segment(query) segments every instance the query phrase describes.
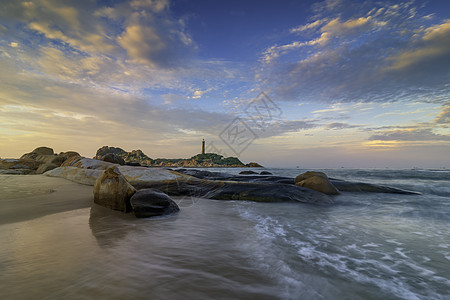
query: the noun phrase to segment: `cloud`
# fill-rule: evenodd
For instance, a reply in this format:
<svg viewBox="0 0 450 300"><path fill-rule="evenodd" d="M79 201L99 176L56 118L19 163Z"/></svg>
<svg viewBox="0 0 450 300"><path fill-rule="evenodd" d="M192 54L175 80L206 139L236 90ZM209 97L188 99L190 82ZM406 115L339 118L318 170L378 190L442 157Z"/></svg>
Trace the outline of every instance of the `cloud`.
<svg viewBox="0 0 450 300"><path fill-rule="evenodd" d="M417 34L418 38L411 41L407 50L403 50L396 54L391 56L386 59L389 63L388 69L396 71L413 72L423 72L424 67L426 70L433 69L448 68L450 65L450 20L446 20L445 22L440 24L429 27Z"/></svg>
<svg viewBox="0 0 450 300"><path fill-rule="evenodd" d="M166 55L169 51L168 46L155 32L151 27L146 27L137 25L133 25L126 28L126 30L122 35L118 37L118 42L127 52L129 57L139 63L145 63L152 64L156 61L159 64L166 64L168 63Z"/></svg>
<svg viewBox="0 0 450 300"><path fill-rule="evenodd" d="M213 88L209 88L205 90L196 90L194 91L192 96L189 97L189 99L199 99L205 94L211 91L212 89Z"/></svg>
<svg viewBox="0 0 450 300"><path fill-rule="evenodd" d="M98 56L105 55L123 63L130 62L147 65L153 68L173 68L185 63L196 49L194 42L185 31L183 23L173 18L169 10L169 4L167 0L147 0L119 1L109 6L103 6L101 2L93 1L78 1L38 0L31 2L23 2L6 0L0 16L5 17L11 28L19 28L24 26L33 33L41 34L46 39L37 39L40 45L55 48L64 48L85 56ZM25 32L21 31L18 36L25 36ZM30 39L30 33L25 38ZM25 43L30 43L29 39Z"/></svg>
<svg viewBox="0 0 450 300"><path fill-rule="evenodd" d="M301 25L290 30L292 34L293 33L299 33L312 29L316 28L323 24L325 21L326 23L326 19L320 19L310 23L309 23L305 25Z"/></svg>
<svg viewBox="0 0 450 300"><path fill-rule="evenodd" d="M349 102L431 101L445 101L448 95L450 78L450 24L448 20L424 19L419 7L414 7L412 1L393 5L378 3L369 7L368 3L362 4L339 1L332 3L323 3L317 7L316 19L305 25L299 25L291 30L291 40L282 44L276 44L266 48L261 54L261 68L257 75L261 89L270 90L279 99L295 101L321 101L334 103Z"/></svg>
<svg viewBox="0 0 450 300"><path fill-rule="evenodd" d="M450 125L450 104L444 106L442 110L435 120L436 124L439 124Z"/></svg>
<svg viewBox="0 0 450 300"><path fill-rule="evenodd" d="M331 122L333 123L326 124L324 128L326 129L324 130L339 130L353 128L361 127L358 125L351 125L347 123L337 122Z"/></svg>
<svg viewBox="0 0 450 300"><path fill-rule="evenodd" d="M396 141L450 141L450 135L445 135L433 133L431 129L412 128L414 129L404 129L402 130L398 129L384 132L370 136L368 140Z"/></svg>

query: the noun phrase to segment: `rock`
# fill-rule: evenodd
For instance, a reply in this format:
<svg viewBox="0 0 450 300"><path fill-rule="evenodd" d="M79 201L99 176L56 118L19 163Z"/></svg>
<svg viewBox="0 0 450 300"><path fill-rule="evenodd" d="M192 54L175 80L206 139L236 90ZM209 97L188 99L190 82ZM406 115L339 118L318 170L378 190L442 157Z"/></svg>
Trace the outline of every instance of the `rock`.
<svg viewBox="0 0 450 300"><path fill-rule="evenodd" d="M46 147L39 147L30 152L31 153L27 153L21 156L21 159L34 159L39 155L54 155L54 152L52 148Z"/></svg>
<svg viewBox="0 0 450 300"><path fill-rule="evenodd" d="M124 165L131 166L140 166L142 165L138 162L126 162L126 164Z"/></svg>
<svg viewBox="0 0 450 300"><path fill-rule="evenodd" d="M20 169L31 170L35 170L39 167L39 163L32 159L24 159L20 158L22 159L0 159L0 169Z"/></svg>
<svg viewBox="0 0 450 300"><path fill-rule="evenodd" d="M251 162L246 165L249 167L261 168L264 167L259 164L255 162Z"/></svg>
<svg viewBox="0 0 450 300"><path fill-rule="evenodd" d="M31 175L35 174L35 171L30 169L0 169L0 174L3 175Z"/></svg>
<svg viewBox="0 0 450 300"><path fill-rule="evenodd" d="M261 173L260 171L260 175L274 175L270 172L266 171L262 171Z"/></svg>
<svg viewBox="0 0 450 300"><path fill-rule="evenodd" d="M179 180L192 178L192 177L178 173L178 172L167 170L160 168L132 167L134 166L119 166L119 171L124 175L128 182L132 185L137 189L149 188L153 183L162 182L169 180Z"/></svg>
<svg viewBox="0 0 450 300"><path fill-rule="evenodd" d="M242 171L238 174L244 175L259 174L256 172L247 170L246 171Z"/></svg>
<svg viewBox="0 0 450 300"><path fill-rule="evenodd" d="M310 171L302 174L296 177L294 181L297 186L305 187L329 195L334 195L339 194L339 192L328 179L327 175L322 172L314 172Z"/></svg>
<svg viewBox="0 0 450 300"><path fill-rule="evenodd" d="M58 165L50 163L44 163L46 164L41 164L36 171L36 174L42 174L46 172L54 169L58 167Z"/></svg>
<svg viewBox="0 0 450 300"><path fill-rule="evenodd" d="M130 200L131 206L136 217L142 218L165 215L174 213L179 211L178 205L166 194L160 191L152 189L143 189L138 191L132 196Z"/></svg>
<svg viewBox="0 0 450 300"><path fill-rule="evenodd" d="M63 157L56 155L37 155L35 158L36 161L42 164L53 164L58 166L59 167L62 163L64 159Z"/></svg>
<svg viewBox="0 0 450 300"><path fill-rule="evenodd" d="M94 186L97 179L103 172L103 170L90 169L86 169L74 167L59 167L52 170L48 171L44 173L45 176L54 177L58 177L67 179L74 182L87 185Z"/></svg>
<svg viewBox="0 0 450 300"><path fill-rule="evenodd" d="M120 172L118 168L113 166L103 171L103 172L97 179L94 186L94 201L95 203L108 208L124 212L128 212L131 210L130 201L131 196L136 192L136 189L131 185L128 182Z"/></svg>
<svg viewBox="0 0 450 300"><path fill-rule="evenodd" d="M202 180L194 178L195 179L170 180L151 183L152 188L157 189L169 195L184 195L221 200L240 200L262 202L278 202L295 201L307 203L324 204L330 204L334 201L326 195L310 189L304 188L290 184L251 182L241 182L210 180Z"/></svg>
<svg viewBox="0 0 450 300"><path fill-rule="evenodd" d="M74 151L69 151L65 152L61 152L60 151L59 156L63 158L63 161L65 161L70 158L74 156L79 157L80 157L82 156L78 153Z"/></svg>
<svg viewBox="0 0 450 300"><path fill-rule="evenodd" d="M108 162L121 165L125 165L126 164L124 159L117 155L113 153L108 153L101 157L102 162L103 161Z"/></svg>
<svg viewBox="0 0 450 300"><path fill-rule="evenodd" d="M334 179L330 179L331 183L342 192L367 192L382 193L405 194L412 194L417 195L422 194L417 192L404 190L402 189L385 186L359 182L349 182L342 180Z"/></svg>
<svg viewBox="0 0 450 300"><path fill-rule="evenodd" d="M61 165L61 167L68 167L72 166L83 158L84 157L82 157L78 155L71 155L73 156L68 156ZM64 156L63 157L64 159Z"/></svg>
<svg viewBox="0 0 450 300"><path fill-rule="evenodd" d="M306 172L301 174L296 177L294 181L296 183L304 180L310 177L317 176L317 177L321 177L327 179L328 179L328 177L325 173L321 172L313 171L308 171Z"/></svg>
<svg viewBox="0 0 450 300"><path fill-rule="evenodd" d="M94 169L105 170L111 167L116 166L120 166L117 164L112 164L112 163L94 159L84 158L82 158L72 163L71 165L75 167L90 169Z"/></svg>
<svg viewBox="0 0 450 300"><path fill-rule="evenodd" d="M35 149L31 152L34 153L41 155L53 155L54 153L53 149L48 147L39 147Z"/></svg>

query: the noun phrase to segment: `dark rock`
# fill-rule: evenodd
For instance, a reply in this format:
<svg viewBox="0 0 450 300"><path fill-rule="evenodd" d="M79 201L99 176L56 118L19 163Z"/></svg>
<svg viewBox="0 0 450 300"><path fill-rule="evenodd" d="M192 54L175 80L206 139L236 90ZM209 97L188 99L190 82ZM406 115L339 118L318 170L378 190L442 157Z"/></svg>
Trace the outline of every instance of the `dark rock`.
<svg viewBox="0 0 450 300"><path fill-rule="evenodd" d="M140 166L142 165L138 162L126 162L125 165L130 166Z"/></svg>
<svg viewBox="0 0 450 300"><path fill-rule="evenodd" d="M390 187L372 184L357 182L350 182L342 180L334 179L330 179L330 181L339 191L348 192L365 192L382 193L405 194L412 194L419 195L420 193L412 191L405 190L397 188Z"/></svg>
<svg viewBox="0 0 450 300"><path fill-rule="evenodd" d="M259 164L255 162L251 162L246 165L249 167L262 168L264 167Z"/></svg>
<svg viewBox="0 0 450 300"><path fill-rule="evenodd" d="M108 153L101 157L102 162L103 161L108 162L121 165L125 165L125 160L119 156L113 153Z"/></svg>
<svg viewBox="0 0 450 300"><path fill-rule="evenodd" d="M137 218L142 218L165 215L171 214L179 211L178 205L166 194L160 191L152 189L143 189L138 191L131 197L130 202L134 213Z"/></svg>
<svg viewBox="0 0 450 300"><path fill-rule="evenodd" d="M183 174L192 176L201 179L206 179L216 181L256 182L259 183L278 183L294 185L295 183L294 178L269 175L271 176L245 175L241 176L224 173L207 171L194 169L177 169L176 171ZM381 186L371 184L355 182L351 182L330 178L329 180L339 191L348 192L368 192L389 193L412 194L421 194L416 192L403 190L396 188ZM327 175L321 172L317 172L313 174L321 173L324 174L319 176ZM305 172L308 173L312 175L312 172Z"/></svg>
<svg viewBox="0 0 450 300"><path fill-rule="evenodd" d="M218 172L214 172L202 170L192 169L187 169L181 168L183 169L176 169L175 171L180 173L198 178L203 179L229 177L233 177L233 175L225 173Z"/></svg>
<svg viewBox="0 0 450 300"><path fill-rule="evenodd" d="M224 200L243 200L261 202L278 202L295 201L307 203L326 204L333 203L333 200L324 194L308 189L289 184L253 182L238 182L228 181L188 179L189 180L168 180L164 182L155 182L148 186L159 190L171 195L186 195L211 199Z"/></svg>
<svg viewBox="0 0 450 300"><path fill-rule="evenodd" d="M274 175L270 172L266 171L262 171L261 173L260 171L260 175Z"/></svg>
<svg viewBox="0 0 450 300"><path fill-rule="evenodd" d="M248 175L257 174L259 173L253 171L247 170L246 171L242 171L238 174L244 175Z"/></svg>

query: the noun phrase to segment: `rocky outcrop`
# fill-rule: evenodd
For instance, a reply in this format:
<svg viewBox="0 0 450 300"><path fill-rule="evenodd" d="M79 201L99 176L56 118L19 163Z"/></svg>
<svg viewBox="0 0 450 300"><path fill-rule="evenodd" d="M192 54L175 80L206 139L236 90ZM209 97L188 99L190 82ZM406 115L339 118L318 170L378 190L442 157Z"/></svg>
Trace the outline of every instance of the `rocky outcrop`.
<svg viewBox="0 0 450 300"><path fill-rule="evenodd" d="M306 187L325 194L330 195L335 195L339 194L339 192L328 179L327 175L322 172L317 172L309 171L304 173L297 176L294 181L297 186Z"/></svg>
<svg viewBox="0 0 450 300"><path fill-rule="evenodd" d="M92 169L105 170L113 166L119 166L118 164L114 164L109 162L93 159L86 158L82 158L73 162L71 165L72 166L80 168Z"/></svg>
<svg viewBox="0 0 450 300"><path fill-rule="evenodd" d="M94 186L94 201L95 203L108 208L124 212L128 212L131 210L130 199L136 190L133 186L129 184L125 178L120 172L116 166L105 169L102 174L97 179Z"/></svg>
<svg viewBox="0 0 450 300"><path fill-rule="evenodd" d="M160 191L152 189L143 189L138 191L132 196L130 200L131 206L136 217L140 218L144 218L171 214L179 211L178 205L166 194Z"/></svg>
<svg viewBox="0 0 450 300"><path fill-rule="evenodd" d="M30 152L31 153L27 153L21 156L22 159L34 159L39 155L54 155L54 152L52 148L46 147L39 147Z"/></svg>
<svg viewBox="0 0 450 300"><path fill-rule="evenodd" d="M140 150L132 150L130 153L118 147L103 146L97 150L96 155L94 158L95 159L101 160L105 155L109 154L113 154L123 159L124 161L123 165L133 162L141 165L145 165L150 166L153 164L153 160L146 155ZM113 162L116 163L118 162Z"/></svg>
<svg viewBox="0 0 450 300"><path fill-rule="evenodd" d="M281 202L296 201L305 203L326 204L333 203L333 200L328 196L310 189L288 184L273 183L224 181L214 180L186 179L188 180L173 180L153 183L149 187L159 190L170 195L185 195L220 200L239 200L261 202Z"/></svg>
<svg viewBox="0 0 450 300"><path fill-rule="evenodd" d="M242 171L238 174L245 175L250 175L257 174L259 173L249 170L245 170L247 171Z"/></svg>
<svg viewBox="0 0 450 300"><path fill-rule="evenodd" d="M261 173L260 171L260 175L274 175L270 172L266 171L262 171Z"/></svg>
<svg viewBox="0 0 450 300"><path fill-rule="evenodd" d="M74 153L79 156L76 152L61 153L58 155L54 153L53 149L46 147L40 147L35 149L29 153L23 154L19 160L3 160L3 162L0 162L0 168L12 170L16 170L20 169L20 171L14 173L19 174L41 174L47 171L58 167L69 157Z"/></svg>

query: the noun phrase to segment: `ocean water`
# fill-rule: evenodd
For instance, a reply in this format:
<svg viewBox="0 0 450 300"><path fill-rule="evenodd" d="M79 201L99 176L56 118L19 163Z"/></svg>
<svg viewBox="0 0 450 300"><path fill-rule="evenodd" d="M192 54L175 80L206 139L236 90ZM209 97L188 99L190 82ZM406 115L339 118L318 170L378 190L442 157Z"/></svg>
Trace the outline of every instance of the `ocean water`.
<svg viewBox="0 0 450 300"><path fill-rule="evenodd" d="M418 192L422 195L408 195L365 193L344 193L335 197L335 205L319 206L297 203L263 203L211 200L187 197L174 197L182 211L174 216L152 219L139 219L97 206L50 215L37 219L0 226L0 298L5 299L450 299L450 170L340 170L322 170L333 178L387 185ZM267 169L275 175L294 177L306 170L296 169ZM211 169L237 174L241 169Z"/></svg>

